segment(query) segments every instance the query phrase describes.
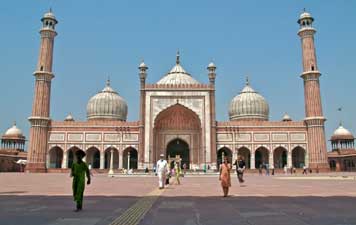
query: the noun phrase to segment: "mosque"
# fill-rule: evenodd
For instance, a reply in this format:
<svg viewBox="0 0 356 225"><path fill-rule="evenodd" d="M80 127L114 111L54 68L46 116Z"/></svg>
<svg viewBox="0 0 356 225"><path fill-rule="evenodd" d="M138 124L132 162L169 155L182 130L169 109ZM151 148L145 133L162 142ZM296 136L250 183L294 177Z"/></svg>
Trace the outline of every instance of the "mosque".
<svg viewBox="0 0 356 225"><path fill-rule="evenodd" d="M35 81L32 114L28 119L31 123L26 170L30 172L41 172L63 170L70 168L75 158L75 151L82 150L86 152L85 161L94 169L101 171L108 170L112 172L125 168L141 169L152 168L162 153L168 158L179 158L188 168L202 170L208 168L215 169L226 155L232 161L240 155L244 157L249 169L259 168L261 164L268 164L276 168L291 167L300 168L304 166L314 169L328 169L329 167L324 126L325 121L321 102L319 78L321 74L318 69L314 41L316 30L313 26L313 17L307 12L303 12L298 19L299 29L298 34L301 40L302 54L302 67L301 80L304 84L305 106L305 118L297 122L286 114L278 121L269 121L269 105L265 98L254 89L248 80L237 96L233 96L228 111L230 121L216 121L215 104L215 92L216 66L212 62L207 65L207 83L200 83L188 72L183 67L179 53L172 68L155 83L146 83L149 68L143 61L138 67L138 80L140 84L140 108L138 121L127 121L128 104L123 97L119 95L109 80L103 89L90 98L86 107L87 113L87 121L78 121L70 114L62 121L55 120L50 117L51 83L55 75L52 71L54 42L57 33L55 29L58 21L50 10L42 17L42 27L40 31L41 41L38 63L34 73Z"/></svg>

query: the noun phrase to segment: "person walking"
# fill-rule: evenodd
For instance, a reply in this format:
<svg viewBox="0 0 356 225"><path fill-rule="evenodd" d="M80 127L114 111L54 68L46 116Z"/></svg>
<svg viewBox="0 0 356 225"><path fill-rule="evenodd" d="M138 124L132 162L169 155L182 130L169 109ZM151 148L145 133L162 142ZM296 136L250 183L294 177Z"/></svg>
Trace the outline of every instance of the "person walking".
<svg viewBox="0 0 356 225"><path fill-rule="evenodd" d="M183 163L183 175L187 174L186 173L187 166L186 163Z"/></svg>
<svg viewBox="0 0 356 225"><path fill-rule="evenodd" d="M156 167L156 171L158 176L159 182L159 189L163 189L165 185L166 180L167 166L167 162L168 161L164 160L164 155L162 154L161 153L160 158L157 162Z"/></svg>
<svg viewBox="0 0 356 225"><path fill-rule="evenodd" d="M303 167L303 174L307 175L307 168L305 164Z"/></svg>
<svg viewBox="0 0 356 225"><path fill-rule="evenodd" d="M259 171L259 175L262 175L262 170L263 166L261 162L258 169Z"/></svg>
<svg viewBox="0 0 356 225"><path fill-rule="evenodd" d="M269 164L267 163L266 162L265 167L266 176L267 176L271 175L269 174L270 170L269 172L270 167L269 169Z"/></svg>
<svg viewBox="0 0 356 225"><path fill-rule="evenodd" d="M175 164L175 169L174 167L175 173L176 182L179 186L180 184L180 180L181 172L180 163L177 161Z"/></svg>
<svg viewBox="0 0 356 225"><path fill-rule="evenodd" d="M221 185L223 190L223 197L228 197L229 187L231 187L231 179L230 175L231 165L229 162L227 157L224 157L224 161L223 162L220 166L219 172L220 170L219 179L221 181Z"/></svg>
<svg viewBox="0 0 356 225"><path fill-rule="evenodd" d="M243 174L245 170L246 166L243 156L239 156L238 158L233 165L237 166L236 167L237 177L240 184L240 187L241 185L244 181L243 176Z"/></svg>
<svg viewBox="0 0 356 225"><path fill-rule="evenodd" d="M70 176L73 177L72 187L74 200L76 203L76 208L75 212L80 212L78 211L82 210L83 204L83 197L85 186L85 176L87 176L87 184L88 186L91 182L90 172L87 164L82 160L85 155L86 155L84 151L79 150L75 153L77 160L77 162L73 163L72 167L71 168L71 172Z"/></svg>
<svg viewBox="0 0 356 225"><path fill-rule="evenodd" d="M275 173L275 169L273 163L271 166L271 173L274 177Z"/></svg>

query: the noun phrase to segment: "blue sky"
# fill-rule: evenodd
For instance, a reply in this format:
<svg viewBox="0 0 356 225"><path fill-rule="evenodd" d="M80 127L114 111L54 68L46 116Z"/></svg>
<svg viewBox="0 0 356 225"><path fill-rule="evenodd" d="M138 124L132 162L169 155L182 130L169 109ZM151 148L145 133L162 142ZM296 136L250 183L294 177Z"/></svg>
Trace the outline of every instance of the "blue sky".
<svg viewBox="0 0 356 225"><path fill-rule="evenodd" d="M299 76L302 70L300 41L297 35L298 27L297 20L304 7L315 17L314 27L318 30L315 38L319 70L321 71L321 87L324 112L327 119L326 130L328 139L341 119L345 127L356 133L355 117L356 113L355 96L356 72L356 28L356 1L297 0L261 1L160 0L148 1L128 0L86 1L52 0L35 0L29 1L13 0L0 3L0 73L1 77L0 88L1 103L0 118L0 132L3 133L16 120L18 125L28 137L29 125L27 118L31 113L34 82L33 72L37 62L40 39L38 32L41 26L40 18L51 6L59 22L57 27L58 35L55 41L54 64L55 78L52 83L51 116L54 120L62 120L70 111L77 120L86 120L86 106L88 99L104 87L106 78L110 75L112 86L128 101L129 111L128 121L137 120L139 107L138 74L137 66L143 58L149 67L148 82L153 83L157 81L174 65L176 50L180 49L182 66L200 82L208 82L206 67L212 58L218 67L216 85L217 121L228 120L228 106L232 98L243 88L247 74L250 78L252 87L263 95L270 104L270 120L280 120L284 112L288 112L294 120L304 119L303 81ZM341 113L336 110L340 106L344 107Z"/></svg>

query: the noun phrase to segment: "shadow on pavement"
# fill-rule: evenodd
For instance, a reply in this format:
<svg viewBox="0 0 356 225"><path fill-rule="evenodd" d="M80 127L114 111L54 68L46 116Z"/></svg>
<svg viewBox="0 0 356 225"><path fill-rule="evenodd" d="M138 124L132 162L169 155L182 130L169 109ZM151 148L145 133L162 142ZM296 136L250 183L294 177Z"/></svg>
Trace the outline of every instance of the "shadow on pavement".
<svg viewBox="0 0 356 225"><path fill-rule="evenodd" d="M192 196L168 197L161 195L139 224L144 225L188 225L192 224L201 225L211 225L215 224L228 225L232 224L267 225L302 225L309 224L336 225L356 225L356 215L355 210L356 198L344 196L322 197L309 196L297 197L284 197L276 196L260 197L230 196L226 198L219 196L200 197ZM78 213L72 212L75 206L71 196L24 196L0 195L0 224L5 225L23 225L33 224L40 225L44 224L59 225L83 224L92 225L108 224L123 213L136 202L139 198L135 196L116 197L100 196L89 196L84 198L84 210Z"/></svg>

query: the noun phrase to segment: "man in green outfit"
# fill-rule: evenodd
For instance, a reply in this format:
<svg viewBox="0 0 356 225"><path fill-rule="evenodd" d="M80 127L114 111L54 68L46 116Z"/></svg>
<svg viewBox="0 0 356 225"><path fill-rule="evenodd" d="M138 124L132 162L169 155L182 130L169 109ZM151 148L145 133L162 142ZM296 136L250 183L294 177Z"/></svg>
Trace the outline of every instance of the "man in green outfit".
<svg viewBox="0 0 356 225"><path fill-rule="evenodd" d="M77 158L77 162L72 164L71 173L71 177L73 177L73 181L72 185L74 201L76 202L76 208L75 212L82 210L83 198L84 191L85 187L85 174L87 177L87 185L89 185L91 181L90 174L87 164L82 160L85 155L86 155L84 151L78 150L75 154Z"/></svg>

